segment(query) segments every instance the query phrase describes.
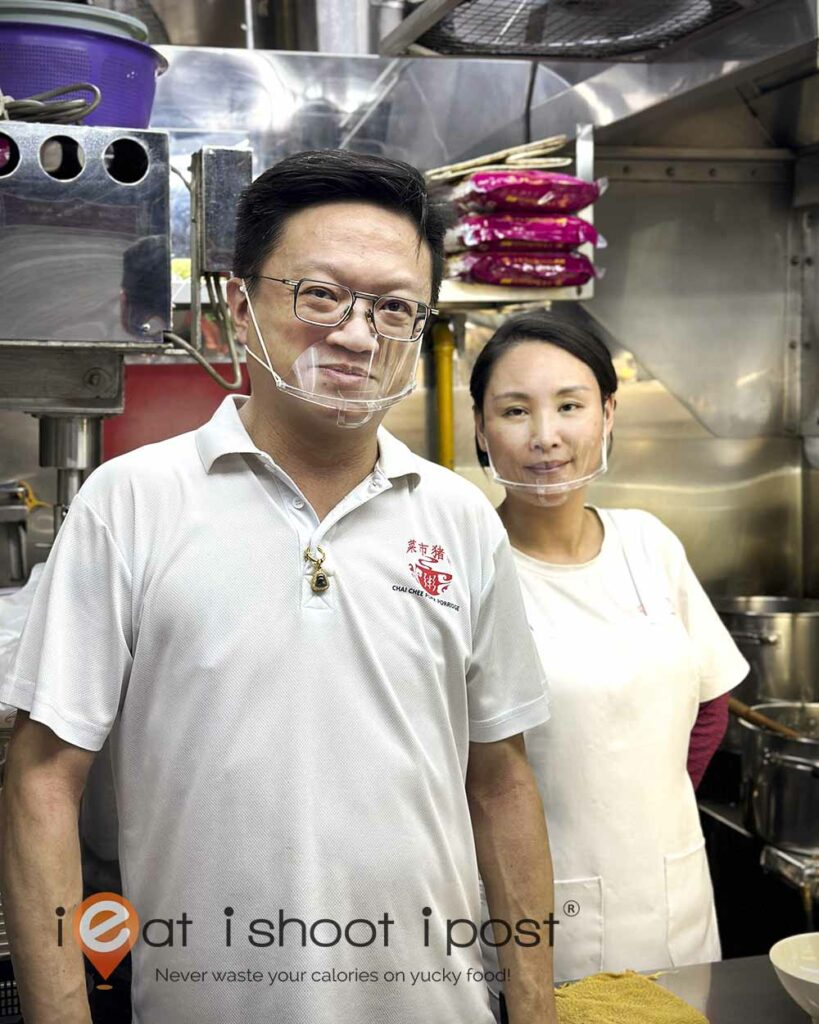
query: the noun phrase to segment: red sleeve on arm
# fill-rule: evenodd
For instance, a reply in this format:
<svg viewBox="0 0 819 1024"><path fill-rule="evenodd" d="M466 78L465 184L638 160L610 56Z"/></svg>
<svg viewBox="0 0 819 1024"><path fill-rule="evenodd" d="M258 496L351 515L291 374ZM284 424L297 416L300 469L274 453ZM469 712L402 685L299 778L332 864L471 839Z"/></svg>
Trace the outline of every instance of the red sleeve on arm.
<svg viewBox="0 0 819 1024"><path fill-rule="evenodd" d="M687 764L687 769L695 790L698 788L703 776L727 729L729 694L727 693L714 699L701 703L697 717L690 736Z"/></svg>

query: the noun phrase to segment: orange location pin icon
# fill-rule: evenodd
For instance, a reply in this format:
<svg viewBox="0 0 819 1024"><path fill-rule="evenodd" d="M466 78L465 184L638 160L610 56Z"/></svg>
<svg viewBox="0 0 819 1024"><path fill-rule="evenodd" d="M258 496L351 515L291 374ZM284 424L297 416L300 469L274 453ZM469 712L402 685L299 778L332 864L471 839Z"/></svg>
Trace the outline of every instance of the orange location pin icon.
<svg viewBox="0 0 819 1024"><path fill-rule="evenodd" d="M73 931L75 940L103 979L107 979L133 946L139 936L139 918L132 904L121 895L110 892L93 894L82 902L75 913L73 921Z"/></svg>

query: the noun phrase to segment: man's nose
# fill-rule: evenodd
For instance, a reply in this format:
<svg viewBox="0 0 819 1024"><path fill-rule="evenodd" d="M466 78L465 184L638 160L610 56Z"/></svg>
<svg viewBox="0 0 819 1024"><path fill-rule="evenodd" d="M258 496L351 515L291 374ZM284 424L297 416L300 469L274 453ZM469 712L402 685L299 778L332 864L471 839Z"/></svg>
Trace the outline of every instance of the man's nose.
<svg viewBox="0 0 819 1024"><path fill-rule="evenodd" d="M374 353L378 351L379 345L378 338L372 320L371 312L366 303L359 300L355 304L347 320L340 325L330 330L326 338L327 343L345 348L356 353Z"/></svg>

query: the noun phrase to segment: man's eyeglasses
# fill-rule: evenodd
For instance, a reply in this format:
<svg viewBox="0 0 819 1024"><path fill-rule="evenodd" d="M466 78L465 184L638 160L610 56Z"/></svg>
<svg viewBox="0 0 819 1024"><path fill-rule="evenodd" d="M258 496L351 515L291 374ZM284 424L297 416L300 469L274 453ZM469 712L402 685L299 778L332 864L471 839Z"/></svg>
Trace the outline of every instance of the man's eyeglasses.
<svg viewBox="0 0 819 1024"><path fill-rule="evenodd" d="M293 311L296 317L304 323L330 328L340 326L350 317L356 300L360 298L371 301L372 305L366 314L378 335L386 339L405 342L414 342L421 338L431 313L436 315L438 310L416 300L394 295L380 295L352 290L344 286L328 282L304 278L297 280L283 279L262 275L247 275L253 278L268 280L285 285L294 291Z"/></svg>

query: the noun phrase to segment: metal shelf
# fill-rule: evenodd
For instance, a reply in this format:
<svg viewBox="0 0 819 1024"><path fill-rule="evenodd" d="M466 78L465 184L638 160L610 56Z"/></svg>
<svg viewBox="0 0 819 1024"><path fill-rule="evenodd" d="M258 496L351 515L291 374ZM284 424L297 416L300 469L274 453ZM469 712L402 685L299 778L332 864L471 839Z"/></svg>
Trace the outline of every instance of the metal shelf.
<svg viewBox="0 0 819 1024"><path fill-rule="evenodd" d="M442 283L439 298L436 306L444 312L457 312L501 305L528 304L542 304L554 301L578 301L591 299L594 295L595 277L582 286L559 287L497 286L445 278ZM586 181L595 181L595 145L592 125L577 125L574 141L574 175ZM594 267L596 260L594 247L588 243L579 247L577 251L588 258ZM594 224L594 206L589 206L575 214Z"/></svg>
<svg viewBox="0 0 819 1024"><path fill-rule="evenodd" d="M583 286L541 288L533 287L503 287L448 279L443 280L437 306L443 312L453 312L471 310L490 306L532 303L542 304L553 301L566 300L576 301L590 298L593 294L593 281Z"/></svg>

